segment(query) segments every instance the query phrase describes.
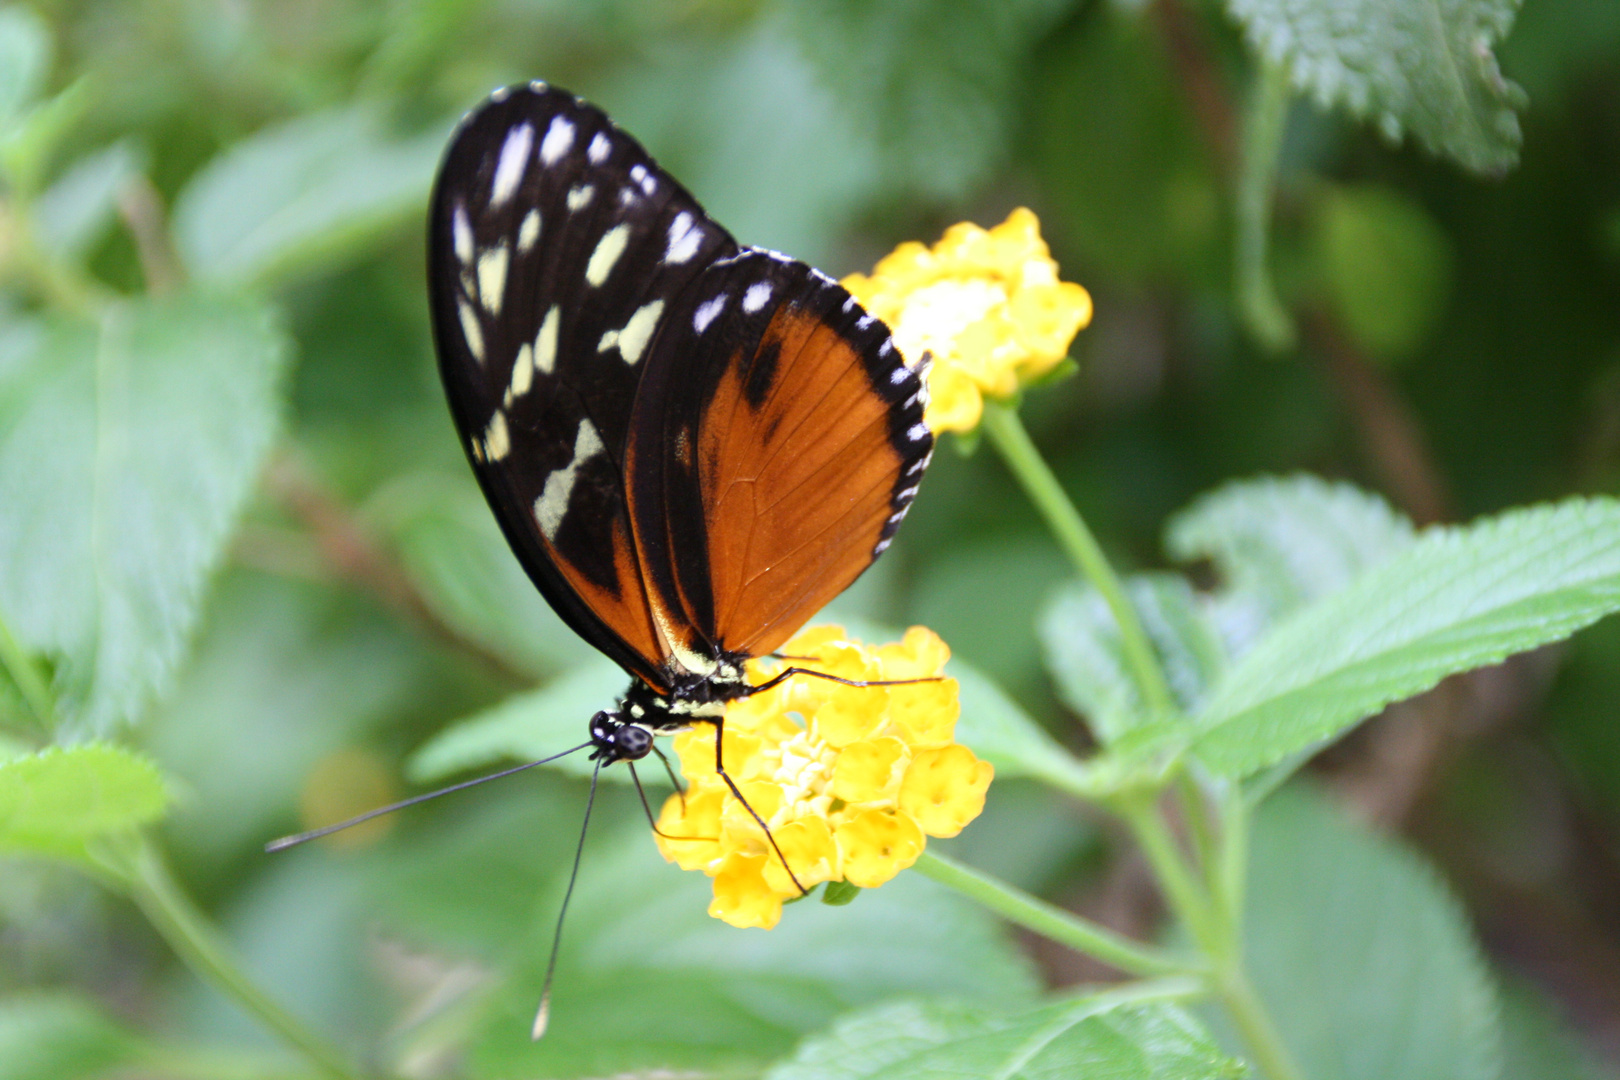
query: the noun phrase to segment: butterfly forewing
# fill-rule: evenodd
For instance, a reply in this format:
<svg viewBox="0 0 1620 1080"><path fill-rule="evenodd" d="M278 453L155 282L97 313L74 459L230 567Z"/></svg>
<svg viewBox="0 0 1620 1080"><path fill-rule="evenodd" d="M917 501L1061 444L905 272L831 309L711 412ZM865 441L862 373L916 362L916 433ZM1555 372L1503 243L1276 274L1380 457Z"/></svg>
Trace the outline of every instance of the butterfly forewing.
<svg viewBox="0 0 1620 1080"><path fill-rule="evenodd" d="M840 286L811 268L770 252L748 250L712 266L687 287L652 349L634 412L627 465L633 526L658 625L675 656L770 653L847 586L884 550L911 502L933 446L922 416L927 397L919 373L905 367L883 324L864 312Z"/></svg>
<svg viewBox="0 0 1620 1080"><path fill-rule="evenodd" d="M652 619L632 534L623 475L632 411L651 344L683 291L708 265L737 251L733 239L627 135L597 109L562 91L536 85L502 92L464 122L448 150L433 198L428 265L436 341L453 416L484 489L517 556L551 604L576 631L629 670L661 689L668 650Z"/></svg>

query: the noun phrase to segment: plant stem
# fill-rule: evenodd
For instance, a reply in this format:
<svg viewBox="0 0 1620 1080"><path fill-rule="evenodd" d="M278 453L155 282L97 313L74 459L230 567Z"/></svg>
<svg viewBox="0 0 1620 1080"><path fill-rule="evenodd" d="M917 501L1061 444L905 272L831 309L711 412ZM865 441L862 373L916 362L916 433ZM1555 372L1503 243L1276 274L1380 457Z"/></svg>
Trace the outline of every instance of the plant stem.
<svg viewBox="0 0 1620 1080"><path fill-rule="evenodd" d="M1186 925L1201 949L1218 965L1224 965L1229 958L1231 935L1226 933L1216 918L1207 891L1188 866L1169 831L1155 801L1144 798L1135 803L1124 805L1123 811L1173 910Z"/></svg>
<svg viewBox="0 0 1620 1080"><path fill-rule="evenodd" d="M359 1080L360 1074L351 1067L344 1054L277 1004L240 969L216 930L194 906L170 874L159 852L144 836L136 838L127 852L126 882L137 905L163 937L194 972L227 995L312 1062L324 1075L342 1080Z"/></svg>
<svg viewBox="0 0 1620 1080"><path fill-rule="evenodd" d="M1175 710L1175 705L1162 671L1137 614L1101 548L1035 446L1012 406L986 401L982 427L1077 569L1100 592L1119 626L1125 658L1148 712L1162 716Z"/></svg>
<svg viewBox="0 0 1620 1080"><path fill-rule="evenodd" d="M965 895L1017 925L1100 960L1124 972L1141 977L1198 974L1198 966L1149 945L1141 944L1095 923L1032 896L975 869L926 850L912 867L918 872Z"/></svg>
<svg viewBox="0 0 1620 1080"><path fill-rule="evenodd" d="M1252 989L1240 964L1234 964L1230 969L1222 971L1215 981L1215 992L1237 1028L1249 1054L1268 1080L1301 1080L1303 1075L1276 1029L1269 1015Z"/></svg>
<svg viewBox="0 0 1620 1080"><path fill-rule="evenodd" d="M1274 354L1291 350L1297 337L1293 322L1277 296L1267 268L1271 216L1281 147L1291 95L1288 75L1280 65L1262 62L1244 120L1242 159L1236 196L1237 238L1234 252L1238 310L1261 345Z"/></svg>
<svg viewBox="0 0 1620 1080"><path fill-rule="evenodd" d="M31 658L16 639L4 618L0 615L0 667L8 673L22 695L24 700L41 725L48 730L54 730L57 722L54 697L48 684L38 670Z"/></svg>

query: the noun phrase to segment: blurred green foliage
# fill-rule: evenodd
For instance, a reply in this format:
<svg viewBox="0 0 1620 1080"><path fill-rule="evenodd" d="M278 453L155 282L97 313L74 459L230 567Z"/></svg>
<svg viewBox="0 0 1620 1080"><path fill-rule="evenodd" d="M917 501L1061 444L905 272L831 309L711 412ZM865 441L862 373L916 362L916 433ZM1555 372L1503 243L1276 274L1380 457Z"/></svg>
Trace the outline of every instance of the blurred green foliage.
<svg viewBox="0 0 1620 1080"><path fill-rule="evenodd" d="M378 1072L409 1076L593 1075L666 1066L717 1076L819 1076L854 1052L972 1054L1067 1016L1045 1076L1107 1057L1123 1030L1156 1050L1118 1075L1213 1076L1231 1065L1180 1010L1035 1001L1067 968L1037 969L987 914L913 875L840 908L802 903L770 934L732 931L703 916L703 885L655 858L632 789L604 784L560 968L552 1036L536 1047L525 1038L585 794L578 777L534 773L399 815L378 832L270 858L263 841L404 793L406 782L569 744L616 678L545 607L505 548L455 444L430 354L422 263L425 196L450 124L494 85L543 77L601 103L737 235L844 274L958 219L997 222L1015 204L1036 208L1066 276L1093 290L1097 319L1074 345L1081 376L1032 392L1023 412L1044 453L1139 597L1152 639L1173 658L1172 691L1189 707L1262 626L1412 543L1404 513L1425 523L1620 485L1620 4L1568 1L1455 0L1411 5L1373 0L508 0L42 0L0 12L0 636L0 779L54 731L116 738L50 753L93 758L97 797L0 808L0 837L15 854L41 835L118 833L173 806L160 834L175 874L265 988L320 1037ZM1524 668L1425 771L1407 823L1467 904L1479 941L1428 861L1299 791L1267 804L1254 834L1254 976L1313 1078L1601 1076L1582 1040L1619 1057L1620 637L1610 622ZM1044 749L1124 739L1117 658L1097 598L1078 583L999 460L943 447L899 543L833 612L877 625L930 624L970 666L963 695L1002 771L983 819L946 850L1052 899L1090 904L1132 880L1109 835L1038 779ZM0 1078L316 1075L177 959L130 904L63 861L0 859ZM1266 64L1291 79L1262 268L1300 336L1282 358L1259 347L1234 297L1245 100ZM1194 499L1231 478L1303 470L1381 491L1387 502L1335 485ZM1435 14L1380 39L1354 33L1393 8ZM1191 563L1204 592L1161 572L1171 559ZM1458 80L1406 77L1444 59ZM1527 843L1525 817L1554 822Z"/></svg>

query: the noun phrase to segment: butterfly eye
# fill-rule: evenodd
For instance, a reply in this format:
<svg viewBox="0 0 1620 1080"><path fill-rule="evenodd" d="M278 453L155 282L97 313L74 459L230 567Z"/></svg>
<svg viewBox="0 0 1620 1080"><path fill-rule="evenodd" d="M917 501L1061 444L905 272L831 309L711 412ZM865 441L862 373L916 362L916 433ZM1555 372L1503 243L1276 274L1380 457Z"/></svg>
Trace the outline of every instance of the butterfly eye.
<svg viewBox="0 0 1620 1080"><path fill-rule="evenodd" d="M621 727L614 735L614 743L621 757L628 760L639 760L651 752L654 738L651 732L645 728L632 724L628 724Z"/></svg>

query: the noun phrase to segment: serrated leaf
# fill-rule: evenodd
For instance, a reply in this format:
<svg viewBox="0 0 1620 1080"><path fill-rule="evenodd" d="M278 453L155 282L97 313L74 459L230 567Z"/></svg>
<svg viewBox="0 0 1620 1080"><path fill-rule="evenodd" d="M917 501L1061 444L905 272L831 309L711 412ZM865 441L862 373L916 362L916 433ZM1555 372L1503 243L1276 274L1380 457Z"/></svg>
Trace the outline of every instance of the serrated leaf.
<svg viewBox="0 0 1620 1080"><path fill-rule="evenodd" d="M1343 107L1359 118L1371 120L1387 138L1398 139L1409 129L1426 148L1478 173L1499 174L1516 164L1521 135L1516 109L1524 107L1523 91L1503 77L1491 49L1508 34L1521 0L1228 0L1229 11L1241 22L1251 43L1269 62L1286 68L1295 87L1313 96L1323 108Z"/></svg>
<svg viewBox="0 0 1620 1080"><path fill-rule="evenodd" d="M116 143L79 161L37 199L33 208L39 242L54 256L64 259L76 259L114 219L118 192L143 168L142 156L128 141Z"/></svg>
<svg viewBox="0 0 1620 1080"><path fill-rule="evenodd" d="M49 29L43 20L30 8L19 5L8 5L0 9L0 138L41 89L51 61L52 43Z"/></svg>
<svg viewBox="0 0 1620 1080"><path fill-rule="evenodd" d="M1065 702L1087 719L1088 725L1100 741L1110 744L1150 719L1126 660L1118 624L1100 593L1085 583L1071 583L1042 614L1040 632L1047 665ZM1190 710L1196 707L1226 665L1225 644L1204 610L1204 604L1185 579L1172 573L1134 576L1123 583L1180 707Z"/></svg>
<svg viewBox="0 0 1620 1080"><path fill-rule="evenodd" d="M0 1080L84 1080L105 1075L115 1067L135 1062L141 1056L135 1038L103 1015L85 999L66 993L29 993L0 999Z"/></svg>
<svg viewBox="0 0 1620 1080"><path fill-rule="evenodd" d="M1208 560L1222 580L1210 610L1234 656L1243 653L1266 627L1298 608L1338 590L1411 545L1416 535L1411 522L1378 496L1344 483L1301 474L1236 481L1201 497L1167 521L1164 544L1168 555L1181 562Z"/></svg>
<svg viewBox="0 0 1620 1080"><path fill-rule="evenodd" d="M1244 776L1344 729L1389 704L1428 689L1447 675L1495 663L1510 655L1558 640L1620 607L1620 502L1595 498L1517 510L1467 526L1428 529L1414 545L1341 590L1277 625L1232 669L1197 718L1196 753L1217 772Z"/></svg>
<svg viewBox="0 0 1620 1080"><path fill-rule="evenodd" d="M193 278L214 285L269 284L317 261L343 259L379 232L418 212L425 199L447 133L441 129L403 139L392 138L375 109L362 105L301 117L261 132L229 149L195 176L175 202L174 227L177 247Z"/></svg>
<svg viewBox="0 0 1620 1080"><path fill-rule="evenodd" d="M1320 798L1289 788L1265 804L1255 824L1245 932L1247 963L1259 993L1304 1074L1319 1080L1387 1080L1392 1077L1423 1077L1427 1080L1495 1080L1501 1064L1495 995L1486 967L1461 908L1429 866L1403 845L1362 832Z"/></svg>
<svg viewBox="0 0 1620 1080"><path fill-rule="evenodd" d="M1131 990L1085 996L1021 1012L994 1012L959 1004L929 1001L889 1003L840 1019L829 1031L806 1040L791 1059L771 1069L766 1080L937 1080L946 1077L995 1077L1001 1080L1111 1080L1212 1080L1247 1075L1242 1064L1224 1055L1198 1023L1174 1005L1133 1001Z"/></svg>
<svg viewBox="0 0 1620 1080"><path fill-rule="evenodd" d="M529 1039L563 882L560 874L537 907L529 937L516 945L520 959L514 974L496 996L469 1057L467 1071L473 1078L521 1076L601 1076L652 1068L714 1072L756 1069L844 1011L897 995L935 994L1014 1008L1033 999L1038 985L1030 966L988 913L919 875L905 874L845 907L794 903L773 931L736 930L706 915L712 883L700 873L679 871L658 858L644 823L590 846L572 904L558 966L550 1029L538 1045ZM677 1007L637 1010L634 1024L620 1024L627 1002L665 1002Z"/></svg>
<svg viewBox="0 0 1620 1080"><path fill-rule="evenodd" d="M88 839L145 825L162 817L171 799L160 772L149 760L131 751L108 744L89 744L63 748L53 748L0 763L0 851L65 855L79 854Z"/></svg>
<svg viewBox="0 0 1620 1080"><path fill-rule="evenodd" d="M0 326L0 506L0 607L20 641L32 651L59 658L55 676L61 711L75 731L103 732L135 715L166 685L198 615L204 584L222 557L235 519L252 491L277 426L279 377L289 348L270 308L252 302L181 297L112 305L99 325L62 319Z"/></svg>
<svg viewBox="0 0 1620 1080"><path fill-rule="evenodd" d="M811 0L790 6L794 31L826 88L842 99L846 112L865 123L884 151L882 161L894 172L894 180L931 199L960 199L988 172L1003 151L1002 134L1010 125L1020 69L1041 35L1071 6L1070 0L978 0L968 3L945 0L906 0L876 5L856 0Z"/></svg>

